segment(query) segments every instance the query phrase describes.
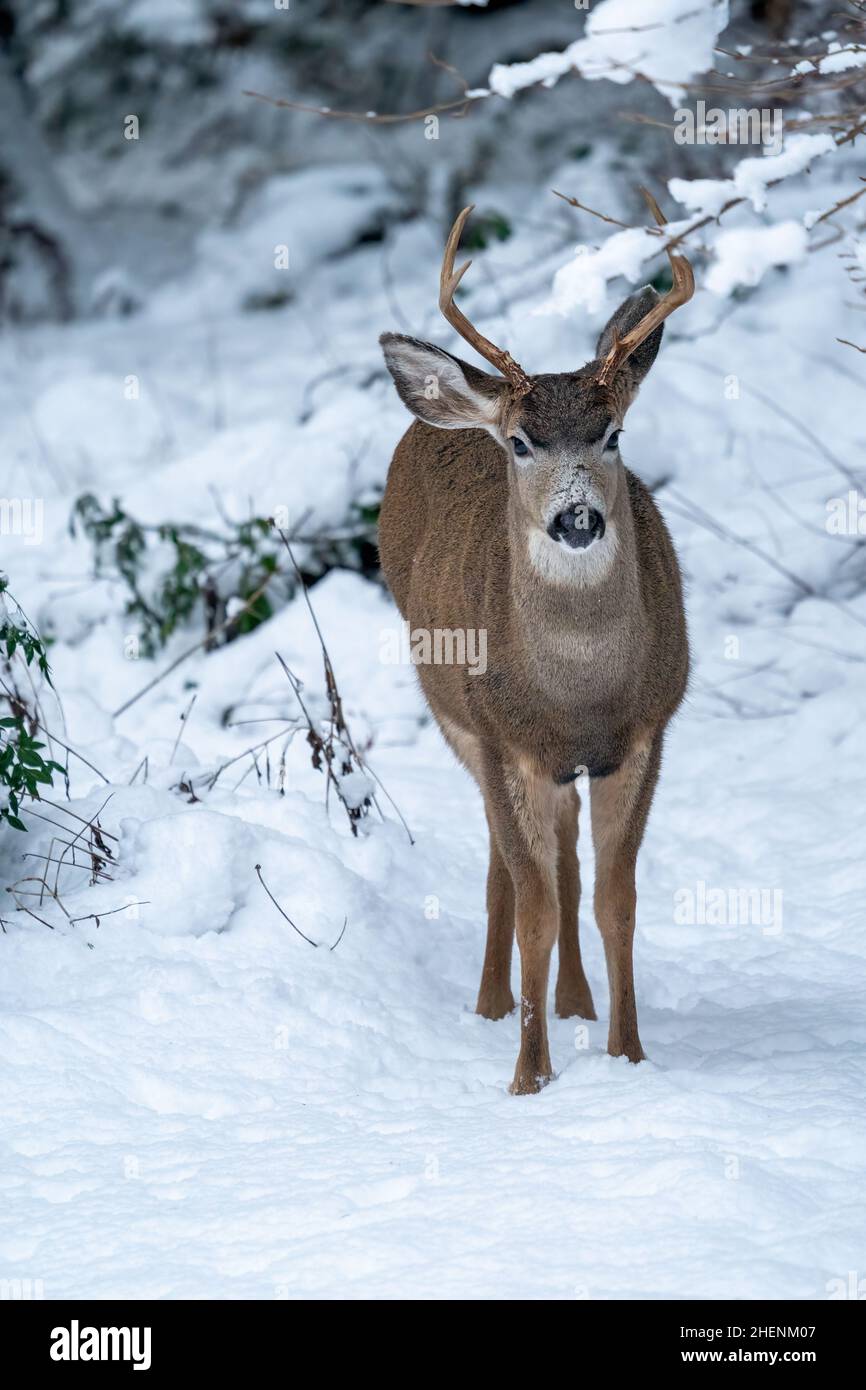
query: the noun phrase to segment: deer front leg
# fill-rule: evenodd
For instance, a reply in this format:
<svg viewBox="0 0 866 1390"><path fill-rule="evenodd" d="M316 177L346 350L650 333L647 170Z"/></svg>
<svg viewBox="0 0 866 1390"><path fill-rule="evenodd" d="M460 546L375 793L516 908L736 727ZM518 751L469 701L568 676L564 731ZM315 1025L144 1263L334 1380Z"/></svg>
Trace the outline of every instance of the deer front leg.
<svg viewBox="0 0 866 1390"><path fill-rule="evenodd" d="M556 1014L561 1018L578 1017L590 1020L596 1019L591 991L583 970L579 941L578 919L580 896L580 873L576 848L580 802L577 793L568 789L564 792L557 827L558 849L559 961L555 995Z"/></svg>
<svg viewBox="0 0 866 1390"><path fill-rule="evenodd" d="M552 1077L546 1017L550 956L558 932L557 857L556 825L560 790L548 779L537 777L530 767L520 764L504 766L491 757L486 765L486 796L492 829L513 884L515 927L521 962L521 1041L511 1092L516 1095L538 1092Z"/></svg>
<svg viewBox="0 0 866 1390"><path fill-rule="evenodd" d="M635 858L622 854L614 858L597 881L595 900L596 917L603 939L607 964L610 996L610 1019L607 1051L613 1056L625 1055L630 1062L639 1062L645 1055L639 1038L633 972L633 944L636 897L634 884Z"/></svg>
<svg viewBox="0 0 866 1390"><path fill-rule="evenodd" d="M591 818L596 857L595 911L605 950L610 990L610 1014L608 1052L614 1056L624 1055L635 1064L645 1056L639 1037L633 973L633 943L636 907L635 866L658 773L661 739L636 744L616 772L591 783Z"/></svg>
<svg viewBox="0 0 866 1390"><path fill-rule="evenodd" d="M544 867L533 865L525 868L518 876L516 891L516 932L521 961L521 1042L510 1092L517 1095L536 1093L553 1078L549 1049L546 1014L550 958L558 927L558 910L555 879Z"/></svg>
<svg viewBox="0 0 866 1390"><path fill-rule="evenodd" d="M488 929L485 955L476 1009L477 1013L489 1019L500 1019L512 1012L515 1006L510 980L514 930L514 893L512 879L491 826L490 841L490 857L487 882Z"/></svg>

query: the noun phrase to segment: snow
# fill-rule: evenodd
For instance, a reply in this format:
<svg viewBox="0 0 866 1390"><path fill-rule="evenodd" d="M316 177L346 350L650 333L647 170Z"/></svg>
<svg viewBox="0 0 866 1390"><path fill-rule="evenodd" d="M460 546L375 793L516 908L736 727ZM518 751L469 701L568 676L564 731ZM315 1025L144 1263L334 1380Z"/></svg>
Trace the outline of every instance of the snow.
<svg viewBox="0 0 866 1390"><path fill-rule="evenodd" d="M140 384L134 374L119 380L117 375L101 372L77 374L49 385L36 399L33 410L34 424L59 469L75 473L83 485L96 473L107 483L122 459L123 476L130 462L144 463L165 452L164 425L155 402L140 392ZM94 430L94 420L99 420L99 430Z"/></svg>
<svg viewBox="0 0 866 1390"><path fill-rule="evenodd" d="M166 935L188 934L198 936L208 932L221 932L228 927L238 906L236 883L244 880L244 870L255 851L255 838L233 817L210 812L180 811L173 805L169 814L157 814L149 804L144 809L146 820L134 815L135 796L128 816L118 822L121 830L119 854L129 864L142 905L133 909L131 896L127 914L150 932ZM181 748L179 767L189 773L191 764ZM185 904L182 915L175 910L179 900ZM166 875L166 866L172 865L171 876Z"/></svg>
<svg viewBox="0 0 866 1390"><path fill-rule="evenodd" d="M619 84L631 82L638 73L650 80L677 107L685 94L684 82L713 67L713 51L718 36L728 21L728 0L604 0L594 5L586 18L585 34L562 51L543 53L526 62L494 65L487 80L490 91L508 99L520 91L537 84L552 86L566 73L576 71L586 80L606 79Z"/></svg>
<svg viewBox="0 0 866 1390"><path fill-rule="evenodd" d="M865 760L862 529L834 535L826 523L833 502L863 495L863 359L835 339L863 340L858 298L832 247L808 255L803 207L827 208L857 187L858 149L786 176L765 218L748 203L692 237L699 293L667 326L662 351L627 421L623 457L651 486L672 531L685 577L694 670L689 695L667 738L662 775L639 864L636 962L641 1035L649 1060L636 1067L605 1054L608 1008L603 950L591 916L593 860L586 805L581 812L581 941L599 1022L549 1019L555 1081L536 1097L510 1097L519 1021L488 1022L473 1012L484 950L487 831L480 796L427 717L412 667L383 660L383 635L401 628L388 594L359 575L335 569L310 590L354 737L371 771L341 777L344 800L360 807L375 785L377 803L353 837L344 806L311 764L304 728L253 763L244 751L299 715L275 653L281 653L317 717L327 715L319 640L300 596L247 636L208 654L198 651L121 714L114 713L198 639L200 625L178 632L155 663L129 658L125 590L116 577L94 578L89 544L67 530L72 501L86 486L146 522L268 514L338 526L351 500L379 482L408 419L382 369L377 333L397 327L464 353L435 310L443 210L387 218L384 242L364 240L397 196L364 161L266 180L249 209L200 235L201 256L134 318L15 328L0 341L0 450L3 497L45 501L44 542L3 534L3 561L22 606L51 637L56 698L43 690L45 721L107 778L72 760L70 802L59 784L44 808L66 831L27 814L28 835L0 837L3 886L32 874L53 840L98 813L112 852L111 880L92 885L87 867L61 869L62 903L35 907L53 930L4 901L0 939L0 1112L2 1116L0 1275L43 1280L46 1298L820 1299L862 1265L866 1222L866 941L862 823ZM607 151L567 167L578 182L477 179L466 196L509 217L514 237L474 255L461 304L531 371L564 371L587 361L610 309L660 263L658 239L637 228L613 230L548 200L547 186L572 187L592 204L604 178L613 215L634 170L610 177ZM265 312L241 311L245 298L273 290L273 242L289 227L288 296ZM695 200L668 232L686 231L725 180L692 181ZM610 1L593 9L593 24L619 13ZM844 242L864 267L862 237Z"/></svg>
<svg viewBox="0 0 866 1390"><path fill-rule="evenodd" d="M607 304L611 308L610 281L623 277L634 285L648 277L647 262L661 253L658 238L641 228L632 228L612 234L599 248L578 246L572 259L558 269L554 277L551 295L534 312L567 316L580 308L596 313ZM714 232L712 242L713 258L703 285L717 296L728 296L741 285L755 286L769 268L791 265L802 260L808 249L808 236L803 223L786 220L773 225L729 227ZM665 232L672 238L690 230L693 224L687 221L669 224Z"/></svg>
<svg viewBox="0 0 866 1390"><path fill-rule="evenodd" d="M797 134L786 136L784 149L778 154L743 159L737 165L731 178L723 180L689 180L674 178L668 181L668 189L674 199L689 210L705 215L717 216L726 202L739 197L748 199L756 212L763 212L768 205L768 185L806 171L814 159L824 154L835 152L837 147L832 135L822 133L814 135Z"/></svg>
<svg viewBox="0 0 866 1390"><path fill-rule="evenodd" d="M691 179L673 178L668 181L668 189L672 197L691 212L695 212L702 216L718 216L725 204L737 195L733 180L723 179Z"/></svg>
<svg viewBox="0 0 866 1390"><path fill-rule="evenodd" d="M781 617L782 580L757 560L687 524L661 493L687 572L696 675L690 700L674 727L640 868L638 972L642 1031L650 1060L637 1068L606 1057L605 965L587 907L581 934L600 1022L550 1021L556 1081L539 1096L519 1101L506 1094L517 1046L517 1019L492 1024L472 1014L483 949L485 823L478 795L422 717L412 671L379 663L380 631L398 618L379 592L359 577L334 572L312 591L353 722L363 715L375 735L371 761L412 828L414 847L392 815L355 841L298 740L291 748L286 794L226 777L195 806L171 790L193 753L202 772L252 737L220 726L226 703L278 701L285 686L271 653L278 648L315 689L318 648L299 600L241 643L190 664L117 721L114 741L73 706L77 682L88 682L101 709L143 681L98 636L116 617L53 656L73 741L113 778L102 824L119 835L117 881L91 889L71 879L65 901L72 915L125 910L54 932L6 915L0 1000L6 1132L3 1265L44 1279L46 1296L367 1297L825 1297L827 1282L857 1267L862 1252L866 1044L860 812L863 758L861 632L845 611L817 597ZM625 453L647 474L665 466L734 532L761 536L766 524L808 581L822 571L817 553L756 485L753 451L806 517L840 481L816 470L813 454L748 397L725 404L714 338L697 347L669 343L635 410ZM699 886L783 891L782 927L676 922L676 895ZM731 327L723 367L763 355L774 318L805 314L816 345L825 310L823 267L817 259L799 308L776 291L756 341L747 320ZM829 365L804 380L801 335L791 330L776 350L771 380L801 415L845 385ZM200 698L172 767L168 762L185 674L201 681ZM71 810L91 816L109 791L82 774ZM272 893L316 948L293 932L256 882L257 862ZM145 750L155 785L123 786ZM153 480L172 498L180 475L168 465ZM395 440L404 417L386 396L381 405ZM583 825L584 883L591 883L592 851ZM739 660L722 655L731 632L742 642ZM30 835L31 848L45 849L50 826Z"/></svg>
<svg viewBox="0 0 866 1390"><path fill-rule="evenodd" d="M828 43L827 52L816 60L805 59L795 65L791 73L797 75L811 73L816 71L822 74L830 74L846 71L866 64L866 46L844 46L837 41ZM833 35L824 35L825 39Z"/></svg>
<svg viewBox="0 0 866 1390"><path fill-rule="evenodd" d="M791 265L803 258L808 248L806 229L811 228L822 214L808 212L798 225L788 219L769 225L703 227L707 219L717 219L728 205L748 201L756 214L767 211L769 187L809 171L814 158L838 151L832 135L790 135L781 154L741 159L728 179L686 179L675 177L668 181L668 193L693 216L666 224L666 238L685 237L700 225L704 247L709 246L715 257L706 279L707 288L717 295L726 296L742 285L756 285L769 267ZM642 228L630 227L612 234L598 246L577 245L572 258L555 271L552 293L537 312L566 315L581 307L595 312L608 302L609 282L623 276L634 285L644 274L645 264L660 253L658 236ZM689 242L682 247L688 254Z"/></svg>
<svg viewBox="0 0 866 1390"><path fill-rule="evenodd" d="M706 277L706 288L720 296L727 296L740 285L755 286L770 267L789 266L803 260L808 250L808 236L802 224L792 221L786 221L775 225L765 227L733 229L721 232L715 242L716 258Z"/></svg>
<svg viewBox="0 0 866 1390"><path fill-rule="evenodd" d="M373 165L360 164L307 169L269 179L251 200L235 225L203 233L195 255L200 268L181 296L174 284L156 301L156 311L173 318L187 315L203 304L228 301L240 308L289 295L315 264L355 244L360 236L381 226L387 213L393 216L397 200L382 170Z"/></svg>
<svg viewBox="0 0 866 1390"><path fill-rule="evenodd" d="M639 277L645 260L657 250L652 239L643 229L635 228L614 234L597 249L582 246L577 248L574 259L558 270L554 278L552 295L549 301L541 307L541 312L554 310L563 315L581 307L597 313L606 301L607 281L622 275L634 283Z"/></svg>
<svg viewBox="0 0 866 1390"><path fill-rule="evenodd" d="M767 206L767 188L770 183L795 175L809 168L812 160L821 155L834 152L837 148L833 137L825 132L813 135L797 134L786 137L785 147L780 153L746 159L740 162L735 171L733 183L736 193L749 199L756 212L764 211Z"/></svg>
<svg viewBox="0 0 866 1390"><path fill-rule="evenodd" d="M865 1020L859 823L864 737L844 663L836 664L829 694L767 719L733 720L697 692L673 732L641 869L638 965L642 1028L651 1060L637 1068L604 1055L606 1022L550 1021L556 1083L526 1102L505 1093L517 1045L517 1019L491 1024L471 1012L482 956L484 821L477 794L429 728L412 745L381 750L376 767L412 825L415 847L393 822L354 842L298 764L287 797L252 788L179 811L177 796L145 787L118 789L103 822L121 830L122 883L81 894L86 908L148 898L147 906L60 934L15 928L4 940L5 1261L45 1279L46 1296L611 1298L684 1296L822 1298L827 1281L858 1265L863 1238ZM674 924L674 893L698 884L775 886L784 892L783 928ZM693 623L702 681L729 620L708 594ZM816 603L794 624L794 634L834 645L851 633L826 604ZM328 636L356 590L360 613L369 609L364 580L342 578L339 596L320 595ZM595 999L605 998L601 947L586 919L583 934ZM257 861L271 890L318 949L299 939L265 898L253 874ZM364 664L340 663L351 691L364 690ZM72 804L85 815L101 801L100 792Z"/></svg>

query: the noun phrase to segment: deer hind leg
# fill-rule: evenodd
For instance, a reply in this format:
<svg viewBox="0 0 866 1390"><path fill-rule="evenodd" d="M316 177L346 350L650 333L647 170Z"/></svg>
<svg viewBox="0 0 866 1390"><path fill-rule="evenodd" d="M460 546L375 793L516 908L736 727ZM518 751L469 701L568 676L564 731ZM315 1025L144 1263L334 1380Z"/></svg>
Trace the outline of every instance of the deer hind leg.
<svg viewBox="0 0 866 1390"><path fill-rule="evenodd" d="M591 788L591 819L596 858L595 913L605 949L610 993L609 1053L614 1056L624 1055L634 1063L645 1057L639 1038L633 973L633 943L636 905L635 876L636 861L658 774L662 736L634 745L617 772L593 781Z"/></svg>
<svg viewBox="0 0 866 1390"><path fill-rule="evenodd" d="M510 980L514 930L514 890L510 872L498 845L495 834L491 825L490 838L490 857L487 882L488 929L485 955L476 1009L477 1013L489 1019L500 1019L512 1012L515 1006Z"/></svg>
<svg viewBox="0 0 866 1390"><path fill-rule="evenodd" d="M569 788L563 794L557 826L558 854L559 940L558 948L559 960L555 996L556 1014L562 1018L577 1017L594 1020L596 1016L591 991L582 966L578 930L578 917L580 897L580 874L576 845L578 836L579 796Z"/></svg>
<svg viewBox="0 0 866 1390"><path fill-rule="evenodd" d="M486 759L485 788L492 829L513 884L515 927L521 962L521 1043L511 1090L513 1094L536 1093L552 1078L546 1017L550 955L557 936L559 921L557 882L557 820L562 789L546 779L537 777L529 766L516 763L504 766L498 758Z"/></svg>

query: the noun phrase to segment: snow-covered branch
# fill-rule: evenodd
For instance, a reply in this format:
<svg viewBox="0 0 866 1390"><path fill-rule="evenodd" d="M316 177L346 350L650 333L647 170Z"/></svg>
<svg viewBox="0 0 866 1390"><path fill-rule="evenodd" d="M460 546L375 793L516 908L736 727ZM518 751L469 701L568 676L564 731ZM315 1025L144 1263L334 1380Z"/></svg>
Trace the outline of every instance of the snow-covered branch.
<svg viewBox="0 0 866 1390"><path fill-rule="evenodd" d="M604 79L625 84L639 75L649 80L677 105L684 91L683 84L712 67L715 42L729 20L729 0L604 0L589 13L584 35L562 51L544 53L527 62L493 66L488 83L490 92L509 99L517 92L539 84L549 87L571 71L588 80Z"/></svg>

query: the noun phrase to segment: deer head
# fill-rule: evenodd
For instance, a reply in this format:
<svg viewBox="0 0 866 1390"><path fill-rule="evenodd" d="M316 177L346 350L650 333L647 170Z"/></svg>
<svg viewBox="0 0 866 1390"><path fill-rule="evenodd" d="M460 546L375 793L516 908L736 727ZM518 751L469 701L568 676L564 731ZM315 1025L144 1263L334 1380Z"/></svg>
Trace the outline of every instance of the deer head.
<svg viewBox="0 0 866 1390"><path fill-rule="evenodd" d="M674 286L662 297L648 285L627 298L610 319L598 339L595 359L575 372L529 376L510 354L483 336L454 303L454 293L471 262L454 271L454 258L471 205L460 212L447 241L440 278L440 307L449 324L500 373L491 375L434 345L403 335L383 333L380 340L388 367L402 401L417 418L440 429L484 429L500 444L514 507L535 553L542 556L552 544L576 555L603 540L624 478L618 443L625 415L660 348L664 320L694 293L694 278L689 261L668 251ZM654 199L645 194L659 224L665 221Z"/></svg>

